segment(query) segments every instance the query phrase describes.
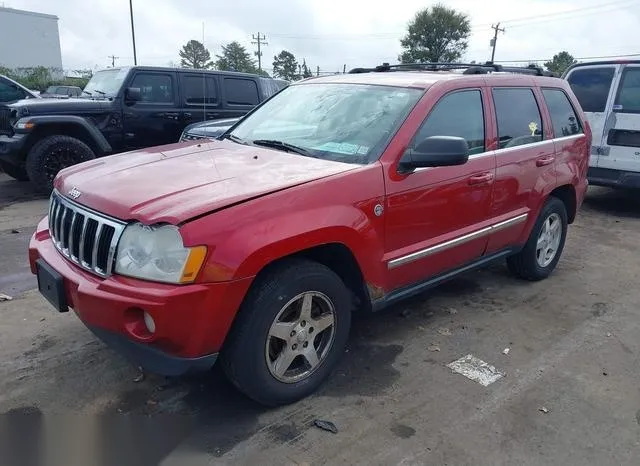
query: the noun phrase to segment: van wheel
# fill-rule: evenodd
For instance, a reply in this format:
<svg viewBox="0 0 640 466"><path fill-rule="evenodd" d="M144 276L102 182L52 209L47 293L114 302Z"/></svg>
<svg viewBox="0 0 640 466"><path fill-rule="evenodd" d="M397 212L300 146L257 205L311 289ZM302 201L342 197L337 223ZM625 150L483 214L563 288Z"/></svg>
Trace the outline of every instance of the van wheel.
<svg viewBox="0 0 640 466"><path fill-rule="evenodd" d="M60 170L82 162L94 159L95 155L89 146L80 140L69 136L60 136L56 135L47 137L35 144L28 154L26 162L26 169L30 180L39 191L50 193L53 189L53 181Z"/></svg>
<svg viewBox="0 0 640 466"><path fill-rule="evenodd" d="M24 166L20 166L9 162L4 161L0 161L0 171L4 171L7 175L19 181L29 181L27 173Z"/></svg>
<svg viewBox="0 0 640 466"><path fill-rule="evenodd" d="M524 247L519 253L507 258L507 264L510 271L515 275L526 280L537 281L548 277L555 268L560 258L565 244L568 222L566 209L564 203L556 197L550 197L545 203L527 242Z"/></svg>
<svg viewBox="0 0 640 466"><path fill-rule="evenodd" d="M342 281L333 271L321 264L304 260L292 260L284 263L269 272L255 283L243 304L221 354L221 363L227 376L237 388L251 398L265 405L274 406L292 403L313 393L329 375L340 359L346 346L351 320L351 301L349 292Z"/></svg>

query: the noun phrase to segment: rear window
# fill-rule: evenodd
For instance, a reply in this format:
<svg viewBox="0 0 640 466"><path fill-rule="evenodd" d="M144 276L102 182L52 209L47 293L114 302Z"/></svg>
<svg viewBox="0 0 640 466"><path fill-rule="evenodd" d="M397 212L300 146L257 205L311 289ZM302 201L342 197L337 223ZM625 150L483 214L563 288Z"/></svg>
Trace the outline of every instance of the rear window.
<svg viewBox="0 0 640 466"><path fill-rule="evenodd" d="M237 78L225 78L224 81L226 100L228 104L235 105L249 105L254 106L259 103L258 87L254 80Z"/></svg>
<svg viewBox="0 0 640 466"><path fill-rule="evenodd" d="M502 88L493 90L493 98L496 110L500 149L524 145L542 141L543 130L542 119L533 91L528 88Z"/></svg>
<svg viewBox="0 0 640 466"><path fill-rule="evenodd" d="M582 127L572 106L567 96L562 90L556 89L543 89L542 92L546 103L549 110L553 126L555 137L564 137L582 133Z"/></svg>
<svg viewBox="0 0 640 466"><path fill-rule="evenodd" d="M568 81L581 106L585 112L604 112L614 74L614 67L602 67L598 68L575 69L568 77Z"/></svg>
<svg viewBox="0 0 640 466"><path fill-rule="evenodd" d="M614 111L628 113L640 113L640 68L627 68L623 73L615 103Z"/></svg>

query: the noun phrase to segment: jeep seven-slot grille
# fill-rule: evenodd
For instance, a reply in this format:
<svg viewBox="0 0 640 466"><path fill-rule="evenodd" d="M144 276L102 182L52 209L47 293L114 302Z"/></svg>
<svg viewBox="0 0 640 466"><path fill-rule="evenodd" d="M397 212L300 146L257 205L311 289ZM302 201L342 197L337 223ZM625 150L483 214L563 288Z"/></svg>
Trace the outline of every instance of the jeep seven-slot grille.
<svg viewBox="0 0 640 466"><path fill-rule="evenodd" d="M10 119L11 115L11 110L8 108L0 108L0 133L11 133L11 123Z"/></svg>
<svg viewBox="0 0 640 466"><path fill-rule="evenodd" d="M107 277L111 274L118 241L126 225L119 221L102 216L62 197L58 192L54 191L51 197L49 211L49 231L55 247L67 258L84 269L103 277Z"/></svg>

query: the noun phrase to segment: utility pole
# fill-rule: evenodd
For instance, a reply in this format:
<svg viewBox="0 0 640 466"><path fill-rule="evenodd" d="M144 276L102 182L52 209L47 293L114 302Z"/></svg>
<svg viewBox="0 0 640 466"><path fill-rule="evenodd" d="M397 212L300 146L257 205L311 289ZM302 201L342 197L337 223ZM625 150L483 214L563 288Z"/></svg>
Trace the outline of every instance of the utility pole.
<svg viewBox="0 0 640 466"><path fill-rule="evenodd" d="M492 51L491 62L492 64L494 62L496 46L497 42L498 32L499 32L505 33L505 29L504 28L500 28L500 24L498 21L497 25L492 25L492 29L494 29L494 36L492 40L490 42L490 46L492 47Z"/></svg>
<svg viewBox="0 0 640 466"><path fill-rule="evenodd" d="M135 43L135 34L134 23L133 12L132 1L134 0L129 0L130 6L130 15L131 23L132 35L133 51L134 61L134 65L137 65L136 44Z"/></svg>
<svg viewBox="0 0 640 466"><path fill-rule="evenodd" d="M346 74L346 64L344 64L343 67L343 74Z"/></svg>
<svg viewBox="0 0 640 466"><path fill-rule="evenodd" d="M108 58L110 58L112 62L112 67L115 67L115 60L118 59L119 59L119 57L112 55L107 57Z"/></svg>
<svg viewBox="0 0 640 466"><path fill-rule="evenodd" d="M257 46L257 52L253 52L258 58L258 70L262 72L261 63L261 58L262 54L261 47L263 45L268 45L268 43L264 41L266 38L263 33L262 37L259 31L256 35L252 35L252 40L253 38L252 44L256 44Z"/></svg>
<svg viewBox="0 0 640 466"><path fill-rule="evenodd" d="M317 66L316 76L318 77L320 72L320 68L321 67Z"/></svg>

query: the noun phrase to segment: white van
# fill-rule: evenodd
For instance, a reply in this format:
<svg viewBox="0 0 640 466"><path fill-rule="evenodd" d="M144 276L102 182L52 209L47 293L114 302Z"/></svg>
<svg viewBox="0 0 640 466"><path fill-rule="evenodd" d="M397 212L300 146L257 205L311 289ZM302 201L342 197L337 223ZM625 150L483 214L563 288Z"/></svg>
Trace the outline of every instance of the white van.
<svg viewBox="0 0 640 466"><path fill-rule="evenodd" d="M584 111L593 131L592 147L588 175L590 185L632 188L640 188L640 60L638 61L607 61L582 63L571 66L564 74Z"/></svg>

